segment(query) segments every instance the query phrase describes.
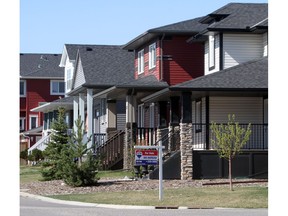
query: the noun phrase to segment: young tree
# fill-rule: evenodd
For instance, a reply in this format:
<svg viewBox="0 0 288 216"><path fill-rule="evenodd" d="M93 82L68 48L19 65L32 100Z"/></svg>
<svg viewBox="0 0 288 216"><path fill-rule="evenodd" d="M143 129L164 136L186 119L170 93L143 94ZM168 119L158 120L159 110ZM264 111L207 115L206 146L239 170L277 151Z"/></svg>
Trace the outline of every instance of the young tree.
<svg viewBox="0 0 288 216"><path fill-rule="evenodd" d="M59 163L61 159L61 153L64 148L67 148L68 138L67 131L68 127L65 121L65 110L63 107L59 107L58 110L58 114L57 119L52 122L51 132L51 136L50 141L47 146L43 153L46 162L42 163L42 168L41 173L44 180L60 179L62 178L63 168L61 163Z"/></svg>
<svg viewBox="0 0 288 216"><path fill-rule="evenodd" d="M211 126L212 134L215 133L215 139L211 139L213 147L216 148L217 151L220 157L225 159L228 160L229 168L229 176L230 188L231 192L233 190L232 179L232 159L239 153L240 153L241 148L247 143L251 134L251 126L250 122L247 128L247 129L241 127L238 122L235 121L235 115L228 115L228 123L224 125L222 124L218 125L214 122L213 121Z"/></svg>
<svg viewBox="0 0 288 216"><path fill-rule="evenodd" d="M99 166L99 161L96 159L91 150L94 147L88 148L88 144L92 137L88 137L86 141L84 135L84 130L82 129L83 121L79 119L75 121L76 126L78 131L73 131L71 137L69 137L69 141L68 148L62 151L62 159L61 164L62 162L64 168L63 177L64 182L69 185L74 186L86 186L95 184L99 178L96 177Z"/></svg>

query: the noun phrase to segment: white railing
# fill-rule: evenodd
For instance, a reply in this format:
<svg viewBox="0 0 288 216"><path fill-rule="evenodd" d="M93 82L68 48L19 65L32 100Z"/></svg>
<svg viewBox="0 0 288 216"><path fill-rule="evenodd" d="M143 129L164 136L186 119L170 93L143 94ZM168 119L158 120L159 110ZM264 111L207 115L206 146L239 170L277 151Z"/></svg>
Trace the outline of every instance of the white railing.
<svg viewBox="0 0 288 216"><path fill-rule="evenodd" d="M48 135L43 137L31 147L28 150L28 155L30 155L34 149L38 149L42 151L46 149L44 148L46 148L48 143L50 140L50 138L51 134Z"/></svg>

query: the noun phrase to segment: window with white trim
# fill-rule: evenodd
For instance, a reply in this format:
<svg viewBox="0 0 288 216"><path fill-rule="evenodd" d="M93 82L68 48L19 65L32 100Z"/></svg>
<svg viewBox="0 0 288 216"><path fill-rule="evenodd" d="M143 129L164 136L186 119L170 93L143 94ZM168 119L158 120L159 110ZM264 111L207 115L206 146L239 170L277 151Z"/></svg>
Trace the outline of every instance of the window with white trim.
<svg viewBox="0 0 288 216"><path fill-rule="evenodd" d="M156 43L154 43L150 45L149 48L149 69L151 69L155 67L156 65Z"/></svg>
<svg viewBox="0 0 288 216"><path fill-rule="evenodd" d="M208 56L209 60L208 58L209 64L209 69L213 69L214 66L215 68L215 40L214 35L209 35L209 52Z"/></svg>
<svg viewBox="0 0 288 216"><path fill-rule="evenodd" d="M26 80L20 80L20 97L26 97Z"/></svg>
<svg viewBox="0 0 288 216"><path fill-rule="evenodd" d="M25 129L25 117L20 117L20 127L19 125L20 131L24 131Z"/></svg>
<svg viewBox="0 0 288 216"><path fill-rule="evenodd" d="M73 72L73 68L71 67L69 68L67 68L66 75L66 90L67 92L71 90L72 88L72 84Z"/></svg>
<svg viewBox="0 0 288 216"><path fill-rule="evenodd" d="M138 74L143 73L144 71L144 49L142 49L142 50L138 52Z"/></svg>
<svg viewBox="0 0 288 216"><path fill-rule="evenodd" d="M38 115L30 115L29 118L29 129L32 129L38 127Z"/></svg>
<svg viewBox="0 0 288 216"><path fill-rule="evenodd" d="M53 95L64 95L65 93L65 82L63 81L55 80L51 80L50 83L50 94Z"/></svg>

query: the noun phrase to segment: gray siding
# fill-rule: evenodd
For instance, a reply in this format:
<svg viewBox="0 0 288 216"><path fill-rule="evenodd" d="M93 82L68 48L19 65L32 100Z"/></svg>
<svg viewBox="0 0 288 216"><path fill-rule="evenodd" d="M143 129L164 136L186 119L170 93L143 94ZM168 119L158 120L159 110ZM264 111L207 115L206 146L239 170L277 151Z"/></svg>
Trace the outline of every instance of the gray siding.
<svg viewBox="0 0 288 216"><path fill-rule="evenodd" d="M263 37L262 35L254 34L253 35L249 34L223 34L223 68L224 69L255 59L261 58L263 55Z"/></svg>
<svg viewBox="0 0 288 216"><path fill-rule="evenodd" d="M119 114L118 112L117 117L117 130L125 130L126 120L126 115L125 113Z"/></svg>
<svg viewBox="0 0 288 216"><path fill-rule="evenodd" d="M81 60L80 58L76 69L76 71L74 85L74 89L80 86L85 83L85 79L83 70Z"/></svg>
<svg viewBox="0 0 288 216"><path fill-rule="evenodd" d="M236 119L239 123L243 123L262 124L263 122L263 97L210 97L210 122L213 121L219 123L227 123L228 118L228 114L235 114Z"/></svg>

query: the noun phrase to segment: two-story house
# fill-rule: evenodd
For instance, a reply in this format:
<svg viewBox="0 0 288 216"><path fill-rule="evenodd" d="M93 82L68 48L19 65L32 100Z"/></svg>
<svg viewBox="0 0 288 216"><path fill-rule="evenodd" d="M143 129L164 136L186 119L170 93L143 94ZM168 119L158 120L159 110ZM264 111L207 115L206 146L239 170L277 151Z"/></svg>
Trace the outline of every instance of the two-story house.
<svg viewBox="0 0 288 216"><path fill-rule="evenodd" d="M208 24L206 29L187 41L192 44L201 40L205 41L205 52L203 56L205 63L205 75L195 79L172 86L162 91L153 94L142 99L146 103L167 100L173 95L178 95L180 99L181 118L180 125L180 158L177 172L180 179L205 178L217 178L227 176L227 163L219 158L210 143L211 135L210 126L211 122L227 123L229 114L235 114L237 121L245 127L250 123L252 124L252 133L249 141L244 147L244 152L236 158L233 172L236 177L268 177L268 39L268 4L230 3L202 18L199 22Z"/></svg>
<svg viewBox="0 0 288 216"><path fill-rule="evenodd" d="M184 21L148 30L124 45L123 49L134 53L134 81L128 83L118 84L106 90L95 95L94 97L110 99L122 99L126 100L126 139L124 151L128 153L128 149L135 144L148 145L155 144L157 138L156 127L166 128L174 123L179 123L179 98L171 96L170 100L157 103L144 104L140 99L154 92L179 83L204 75L204 43L200 40L196 43L187 43L187 40L205 29L209 25L198 22L202 17ZM128 168L127 155L124 154L124 168ZM159 112L163 113L161 117L165 114L165 118L158 118ZM169 119L173 120L169 126ZM171 115L171 108L173 111Z"/></svg>
<svg viewBox="0 0 288 216"><path fill-rule="evenodd" d="M28 148L37 142L42 136L43 114L42 112L33 112L31 109L44 103L56 100L60 97L64 97L64 70L58 66L61 58L61 54L36 54L20 53L20 76L19 80L20 84L20 112L19 116L20 122L20 140L24 147L22 149Z"/></svg>

